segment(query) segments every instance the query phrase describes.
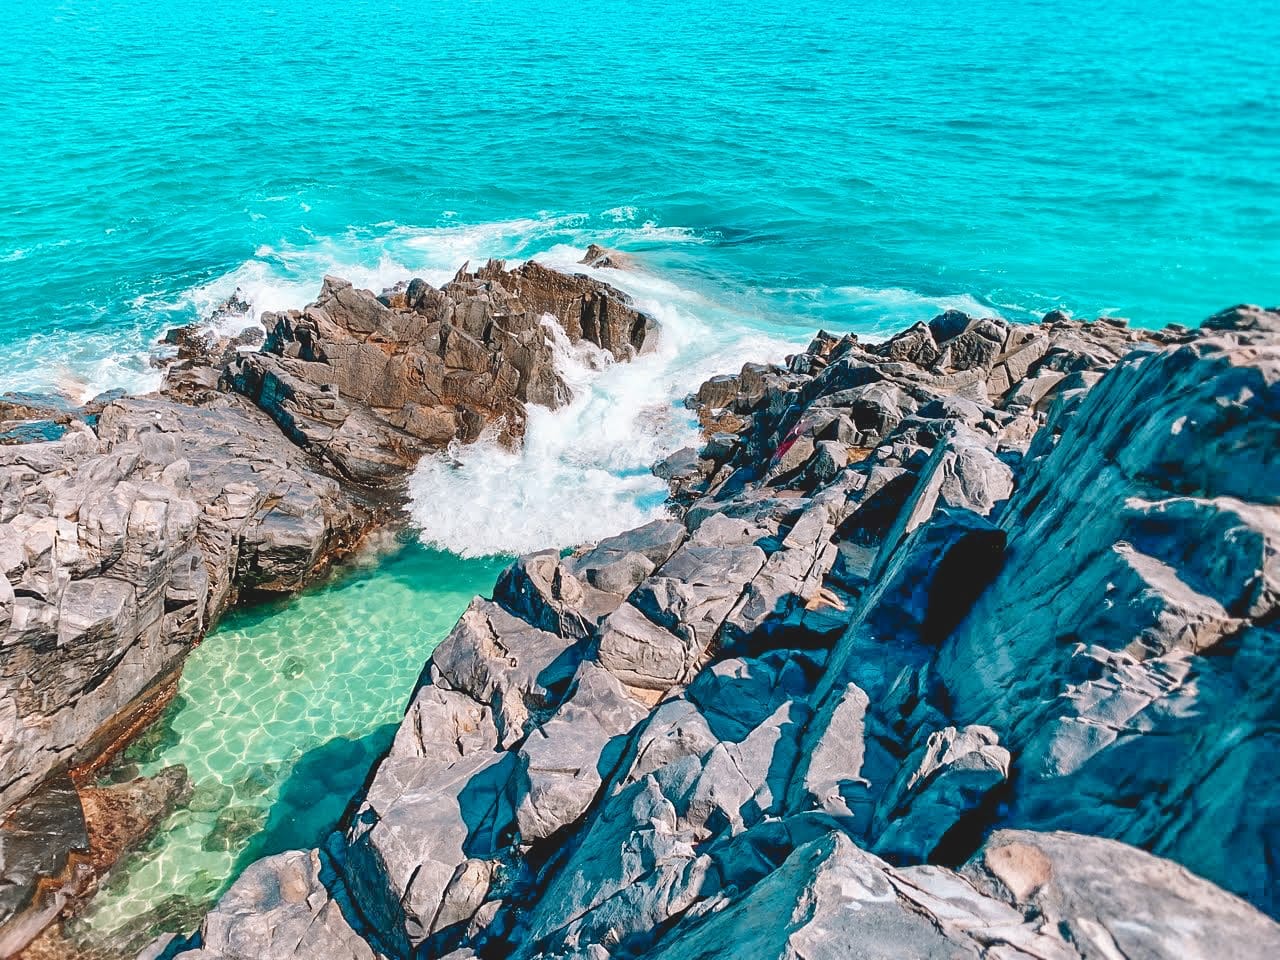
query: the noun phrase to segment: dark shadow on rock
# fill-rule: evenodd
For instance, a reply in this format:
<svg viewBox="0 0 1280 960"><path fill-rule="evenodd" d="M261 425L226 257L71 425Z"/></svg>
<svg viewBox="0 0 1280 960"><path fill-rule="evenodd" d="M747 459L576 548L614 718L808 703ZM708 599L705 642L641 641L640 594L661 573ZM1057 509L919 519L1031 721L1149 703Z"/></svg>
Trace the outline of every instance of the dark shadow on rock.
<svg viewBox="0 0 1280 960"><path fill-rule="evenodd" d="M468 858L490 859L511 842L514 825L514 816L509 789L516 761L515 755L509 752L501 755L500 760L475 773L458 795L459 812L468 832L462 848Z"/></svg>
<svg viewBox="0 0 1280 960"><path fill-rule="evenodd" d="M970 535L960 538L944 555L938 563L921 630L921 641L931 646L939 646L966 616L983 589L989 585L1003 566L1006 535L1003 530L993 528L989 530L975 530Z"/></svg>

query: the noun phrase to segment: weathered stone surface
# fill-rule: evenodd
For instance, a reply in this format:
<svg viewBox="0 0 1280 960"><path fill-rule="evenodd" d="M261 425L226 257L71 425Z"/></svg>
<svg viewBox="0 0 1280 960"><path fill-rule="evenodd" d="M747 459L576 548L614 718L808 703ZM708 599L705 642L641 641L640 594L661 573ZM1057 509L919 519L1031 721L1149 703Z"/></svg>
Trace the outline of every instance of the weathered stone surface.
<svg viewBox="0 0 1280 960"><path fill-rule="evenodd" d="M565 276L531 261L509 272L496 260L472 274L464 269L439 291L417 280L396 296L380 298L335 278L326 278L318 299L303 310L263 316L269 332L263 352L241 355L228 367L227 382L265 409L295 441L330 462L346 476L370 484L398 483L426 451L441 448L456 438L473 440L486 423L497 422L506 438L516 440L524 433L524 402L559 407L571 394L555 368L556 339L571 345L585 340L624 361L643 348L655 332L651 319L632 308L625 294L585 276Z"/></svg>
<svg viewBox="0 0 1280 960"><path fill-rule="evenodd" d="M341 881L323 853L293 851L261 860L247 868L201 925L200 947L175 954L181 960L376 960L383 957L353 930L347 915L350 909Z"/></svg>
<svg viewBox="0 0 1280 960"><path fill-rule="evenodd" d="M328 569L394 501L365 487L399 483L423 453L475 438L491 424L511 442L521 437L526 402L557 406L570 397L556 367L558 356L573 349L595 364L628 359L653 341L654 325L621 292L586 276L567 276L529 262L512 271L493 261L473 274L464 269L440 291L416 280L377 296L328 277L316 301L301 311L264 315L267 333L249 323L252 307L237 292L206 324L172 331L157 362L167 375L159 395L137 399L107 394L80 408L53 398L10 396L0 403L0 661L0 811L6 811L51 773L91 757L161 706L185 654L231 603L294 592ZM490 631L490 648L457 654L447 665L456 684L491 704L503 746L521 739L533 712L553 709L577 666L571 642L537 629L493 605L475 617ZM581 624L580 638L620 602L630 580L649 575L633 558L601 558L591 571L607 590L560 571L545 584L531 572L503 600L514 606L518 593L543 613ZM499 670L503 638L522 647L518 677ZM211 330L234 320L249 324L245 334L228 339ZM659 531L648 552L661 552Z"/></svg>
<svg viewBox="0 0 1280 960"><path fill-rule="evenodd" d="M1277 705L1280 502L1271 478L1280 475L1280 351L1266 317L1244 308L1209 332L1132 330L1118 321L1083 323L1056 312L1034 327L949 313L874 347L826 334L780 368L756 363L706 385L691 402L711 437L659 465L683 524L663 520L566 556L526 556L505 573L492 601L476 601L438 654L342 841L343 869L371 936L402 954L573 958L902 957L974 958L1269 957L1279 949L1280 928L1257 908L1275 912ZM111 595L85 599L85 624L112 620Z"/></svg>
<svg viewBox="0 0 1280 960"><path fill-rule="evenodd" d="M69 778L62 776L51 781L27 801L11 812L0 826L0 868L4 881L0 886L0 924L10 925L0 929L0 944L6 956L16 953L43 925L42 912L57 915L64 903L55 897L37 897L41 882L61 881L73 869L72 858L77 854L87 858L89 851L89 837L79 796ZM42 899L51 901L47 906Z"/></svg>
<svg viewBox="0 0 1280 960"><path fill-rule="evenodd" d="M498 736L491 711L465 694L428 684L418 690L387 757L379 765L348 831L343 872L359 910L394 948L404 951L435 933L434 922L459 870L470 858L483 858L501 846L497 836L511 824L511 809L504 799L504 787L513 767L511 754L497 752Z"/></svg>
<svg viewBox="0 0 1280 960"><path fill-rule="evenodd" d="M958 874L931 866L895 870L835 832L802 846L744 897L679 926L651 956L664 960L708 960L744 956L767 958L835 958L853 956L894 960L904 956L945 959L993 956L1043 960L1127 956L1207 958L1226 955L1252 959L1269 956L1280 942L1280 927L1248 906L1166 862L1119 844L1068 834L1029 834L1011 831L997 834L974 862Z"/></svg>
<svg viewBox="0 0 1280 960"><path fill-rule="evenodd" d="M745 585L759 572L765 561L765 554L755 542L757 531L751 524L735 524L704 523L653 576L636 588L630 602L651 621L673 632L685 642L684 664L686 671L699 662L721 625L733 609Z"/></svg>
<svg viewBox="0 0 1280 960"><path fill-rule="evenodd" d="M575 822L590 808L604 782L621 758L625 737L647 712L642 704L630 696L610 671L588 662L581 667L573 691L554 716L529 736L517 752L517 770L513 785L516 824L524 842L547 839Z"/></svg>
<svg viewBox="0 0 1280 960"><path fill-rule="evenodd" d="M462 691L479 703L490 705L502 747L507 747L523 737L532 716L557 703L575 673L581 654L573 640L531 626L491 601L475 599L448 637L435 650L430 664L434 684Z"/></svg>
<svg viewBox="0 0 1280 960"><path fill-rule="evenodd" d="M555 550L524 556L501 574L494 590L495 600L518 616L543 629L576 638L586 638L599 622L616 608L621 601L620 596L606 592L578 579L562 561Z"/></svg>
<svg viewBox="0 0 1280 960"><path fill-rule="evenodd" d="M880 798L871 828L876 853L895 862L914 862L946 857L946 852L939 849L950 831L964 828L964 818L978 812L1009 775L1010 753L998 744L998 738L991 728L972 726L960 731L952 726L933 733L906 758L897 777Z"/></svg>
<svg viewBox="0 0 1280 960"><path fill-rule="evenodd" d="M576 553L564 562L570 571L591 585L606 592L625 596L658 567L664 564L688 536L683 525L673 520L655 520L614 537L606 538L589 550ZM643 575L636 578L637 572L642 570Z"/></svg>
<svg viewBox="0 0 1280 960"><path fill-rule="evenodd" d="M1273 772L1277 745L1266 718L1276 716L1269 631L1247 628L1277 609L1276 560L1280 534L1274 479L1280 471L1280 346L1209 339L1151 356L1129 358L1096 386L1050 450L1033 462L1000 523L1011 535L1004 569L940 652L936 675L944 687L954 723L990 723L1019 758L1007 822L1039 828L1071 828L1120 838L1170 856L1272 911L1277 910L1269 860L1243 851L1276 850L1279 839L1264 813L1280 801Z"/></svg>
<svg viewBox="0 0 1280 960"><path fill-rule="evenodd" d="M303 453L281 436L264 416L239 400L226 400L199 408L162 400L118 400L101 411L96 434L81 426L55 442L0 449L0 485L15 492L0 511L0 557L6 570L0 600L4 655L0 668L0 808L13 803L52 770L85 757L98 733L124 723L148 689L177 668L188 649L238 596L295 591L353 544L371 517L370 509L313 469Z"/></svg>

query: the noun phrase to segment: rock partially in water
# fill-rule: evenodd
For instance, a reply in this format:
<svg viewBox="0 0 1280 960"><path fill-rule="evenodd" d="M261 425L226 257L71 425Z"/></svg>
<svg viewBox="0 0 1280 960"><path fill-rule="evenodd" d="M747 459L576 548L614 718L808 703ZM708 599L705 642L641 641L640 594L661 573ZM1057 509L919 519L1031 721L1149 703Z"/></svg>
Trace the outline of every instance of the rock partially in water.
<svg viewBox="0 0 1280 960"><path fill-rule="evenodd" d="M584 276L568 277L530 261L513 270L494 260L472 274L463 269L439 291L419 279L382 299L335 278L327 278L318 299L303 310L263 316L269 330L264 352L240 356L227 370L227 382L267 410L289 436L336 467L345 476L366 484L399 483L425 452L440 449L456 439L474 440L488 424L497 424L506 440L515 442L524 434L525 402L557 407L569 400L569 390L556 369L556 339L593 344L626 361L653 339L653 320L635 310L624 293Z"/></svg>
<svg viewBox="0 0 1280 960"><path fill-rule="evenodd" d="M96 951L83 952L56 929L28 952L22 949L52 922L79 909L121 857L146 841L175 807L190 797L191 787L184 768L167 768L154 777L140 777L126 782L76 788L68 777L55 778L18 806L0 829L0 909L4 924L0 929L0 953L7 957L21 952L26 960L56 957L96 959Z"/></svg>
<svg viewBox="0 0 1280 960"><path fill-rule="evenodd" d="M397 506L402 490L388 495L354 484L399 482L421 454L456 438L469 440L499 420L513 440L522 434L525 402L558 403L568 398L555 366L556 352L586 342L625 360L652 340L653 323L616 290L584 276L568 277L529 262L512 272L493 262L473 274L464 270L441 292L419 281L407 285L395 308L343 281L328 279L317 302L301 312L272 316L263 352L245 352L263 337L260 328L230 338L216 332L251 316L251 306L238 294L221 306L211 322L170 332L165 382L158 396L103 396L82 407L56 399L12 394L0 403L0 635L0 811L7 811L55 773L86 761L100 762L160 713L186 653L233 603L293 593L326 572Z"/></svg>
<svg viewBox="0 0 1280 960"><path fill-rule="evenodd" d="M238 597L294 592L352 547L375 511L322 474L260 413L241 400L225 397L201 408L158 399L113 401L102 411L95 431L78 424L57 442L0 448L0 565L0 627L8 653L0 664L0 807L12 804L55 768L90 758L149 714L190 647Z"/></svg>
<svg viewBox="0 0 1280 960"><path fill-rule="evenodd" d="M338 850L341 873L360 909L356 933L399 954L571 958L888 957L1271 956L1280 946L1280 927L1256 908L1275 912L1271 826L1280 800L1270 726L1277 702L1274 569L1280 373L1270 319L1243 310L1229 332L1145 331L1051 315L1037 328L949 313L872 348L824 333L785 367L754 365L704 386L693 405L737 412L733 431L659 465L685 522L652 525L573 554L528 556L507 571L492 601L477 601L428 671L390 753L377 768ZM1252 905L1177 865L1183 864L1244 895ZM1104 836L1153 848L1169 861Z"/></svg>
<svg viewBox="0 0 1280 960"><path fill-rule="evenodd" d="M874 347L824 333L783 367L752 364L698 392L739 419L706 414L723 436L664 465L680 517L565 556L534 554L509 568L491 601L477 601L423 676L402 726L327 852L283 854L251 867L202 926L194 957L354 956L655 957L801 956L1267 957L1279 950L1273 850L1280 789L1275 779L1277 544L1275 476L1280 476L1280 341L1249 311L1223 331L1144 331L1053 316L1034 328L950 312ZM454 318L488 317L486 271L535 311L578 288L492 267L454 282L478 302ZM385 314L454 298L419 284L357 311L372 337ZM609 316L583 298L565 312L584 328Z"/></svg>
<svg viewBox="0 0 1280 960"><path fill-rule="evenodd" d="M346 915L351 909L342 884L324 853L295 851L264 859L249 867L205 918L200 929L200 948L171 953L177 960L365 960L380 960L384 957L354 932Z"/></svg>

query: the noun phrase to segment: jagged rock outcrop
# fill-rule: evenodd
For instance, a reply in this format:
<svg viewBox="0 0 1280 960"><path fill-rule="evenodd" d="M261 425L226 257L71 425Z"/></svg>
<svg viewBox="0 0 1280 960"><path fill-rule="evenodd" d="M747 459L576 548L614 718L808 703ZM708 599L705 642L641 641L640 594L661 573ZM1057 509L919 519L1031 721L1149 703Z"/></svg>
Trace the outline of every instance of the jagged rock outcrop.
<svg viewBox="0 0 1280 960"><path fill-rule="evenodd" d="M749 363L739 374L712 378L692 399L708 440L659 464L682 524L664 520L563 556L535 553L508 568L491 600L477 600L431 661L392 747L328 849L353 931L386 957L705 958L751 957L1266 958L1280 950L1275 877L1280 640L1275 631L1280 455L1280 312L1235 307L1198 330L1131 331L1123 321L1077 322L1057 312L1035 327L948 313L877 345L823 334L781 368ZM347 957L341 929L305 955Z"/></svg>
<svg viewBox="0 0 1280 960"><path fill-rule="evenodd" d="M55 442L0 447L0 487L5 495L0 514L0 619L5 655L0 661L0 807L7 809L53 769L87 760L99 735L128 726L128 709L178 666L193 642L242 593L287 593L297 589L354 540L370 517L368 507L342 491L333 479L317 472L304 453L280 434L262 413L232 397L200 408L158 399L116 400L101 413L94 431L80 424Z"/></svg>
<svg viewBox="0 0 1280 960"><path fill-rule="evenodd" d="M350 910L340 878L335 874L327 857L318 851L302 852L294 851L273 856L251 865L201 926L202 948L180 954L190 960L283 960L290 958L313 958L317 960L383 960L351 927L343 910ZM172 946L169 938L146 953L156 956Z"/></svg>
<svg viewBox="0 0 1280 960"><path fill-rule="evenodd" d="M263 351L240 355L226 371L230 384L266 410L291 438L335 466L345 476L369 485L399 481L427 450L440 449L455 439L473 440L490 424L498 424L502 437L515 441L524 434L525 402L557 408L570 394L555 367L556 352L585 341L611 353L614 359L627 360L652 340L653 321L635 309L623 293L585 276L567 276L530 261L508 272L501 261L492 261L472 274L465 267L439 291L419 279L381 299L334 278L326 278L319 298L303 310L263 316L269 330Z"/></svg>
<svg viewBox="0 0 1280 960"><path fill-rule="evenodd" d="M182 659L226 609L237 601L293 593L322 574L399 506L399 492L376 489L405 476L421 454L501 424L508 439L521 436L525 403L562 404L570 395L556 368L558 352L593 343L599 362L628 359L653 339L653 322L613 288L584 276L565 276L530 262L510 272L494 261L472 275L464 269L441 291L417 280L380 298L330 277L316 302L303 311L273 316L261 351L252 332L228 339L191 327L168 336L164 387L141 399L108 394L81 408L52 398L10 396L0 402L0 792L0 815L25 823L61 816L63 793L34 791L50 777L100 758L157 714L171 696ZM0 928L36 903L37 880L54 889L76 838L66 831L48 861L30 857L30 844L0 851L0 899ZM541 663L498 712L508 743L547 693L539 683L561 690L573 673L548 679ZM453 667L482 684L486 665L461 659ZM249 305L234 296L221 310L244 315ZM502 675L483 696L513 687ZM529 630L517 646L528 648L536 631Z"/></svg>

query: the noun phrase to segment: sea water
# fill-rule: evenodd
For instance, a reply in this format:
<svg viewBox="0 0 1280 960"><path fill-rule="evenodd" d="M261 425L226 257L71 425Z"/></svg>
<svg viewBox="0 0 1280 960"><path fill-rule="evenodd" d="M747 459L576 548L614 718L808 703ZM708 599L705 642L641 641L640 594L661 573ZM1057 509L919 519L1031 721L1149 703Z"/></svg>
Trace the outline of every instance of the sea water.
<svg viewBox="0 0 1280 960"><path fill-rule="evenodd" d="M535 258L571 270L592 241L628 252L633 269L594 271L629 293L662 324L657 348L630 365L560 342L557 360L576 397L560 411L532 409L525 447L514 453L486 441L425 460L410 483L420 543L284 608L233 615L190 658L174 708L130 755L142 773L180 762L191 770L197 794L148 849L121 867L80 931L90 938L187 925L252 856L314 841L338 814L399 715L424 659L472 594L490 589L500 555L590 541L661 513L664 490L647 466L697 436L678 400L708 374L785 356L821 327L875 338L949 307L1026 321L1051 308L1129 316L1137 324L1192 323L1236 301L1280 302L1280 99L1280 21L1275 4L1244 0L991 0L978 4L726 0L712 5L660 0L576 4L502 0L316 2L312 0L0 0L0 387L92 396L111 387L154 388L153 343L171 325L199 321L238 287L260 312L304 305L330 272L374 290L415 275L441 284L467 260Z"/></svg>
<svg viewBox="0 0 1280 960"><path fill-rule="evenodd" d="M245 865L262 856L321 845L389 742L424 663L475 594L488 592L502 563L499 559L463 561L411 542L380 551L326 585L287 603L231 613L185 663L177 696L160 721L129 746L111 776L117 780L157 773L170 765L184 765L194 792L162 825L154 841L115 869L85 916L70 927L73 938L89 944L137 951L162 930L193 930L213 900Z"/></svg>

